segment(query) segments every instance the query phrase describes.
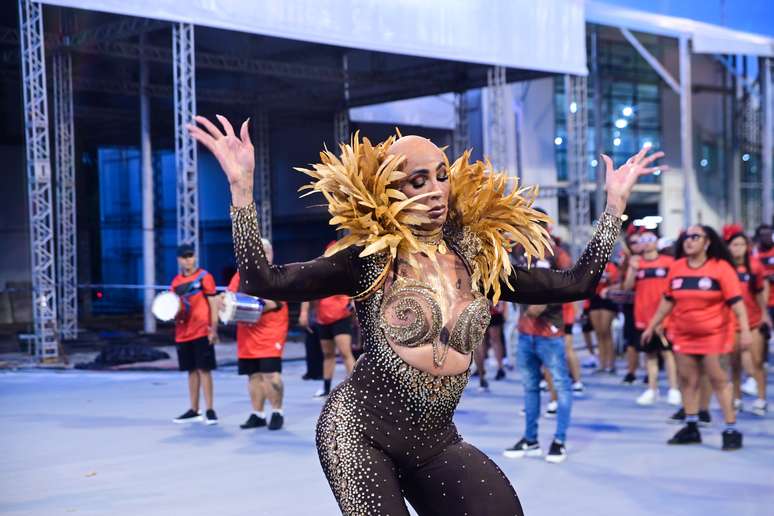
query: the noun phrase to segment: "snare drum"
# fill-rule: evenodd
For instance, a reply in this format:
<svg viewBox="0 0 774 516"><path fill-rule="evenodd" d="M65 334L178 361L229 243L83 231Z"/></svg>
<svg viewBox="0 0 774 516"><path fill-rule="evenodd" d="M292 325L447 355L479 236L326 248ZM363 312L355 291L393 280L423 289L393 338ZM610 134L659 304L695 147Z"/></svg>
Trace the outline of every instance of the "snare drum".
<svg viewBox="0 0 774 516"><path fill-rule="evenodd" d="M155 296L152 303L151 310L154 316L159 320L163 322L168 322L174 320L182 308L180 297L172 291L164 291Z"/></svg>
<svg viewBox="0 0 774 516"><path fill-rule="evenodd" d="M264 301L260 298L237 292L225 292L223 298L219 312L219 317L222 323L226 324L239 323L255 324L259 321L265 306Z"/></svg>

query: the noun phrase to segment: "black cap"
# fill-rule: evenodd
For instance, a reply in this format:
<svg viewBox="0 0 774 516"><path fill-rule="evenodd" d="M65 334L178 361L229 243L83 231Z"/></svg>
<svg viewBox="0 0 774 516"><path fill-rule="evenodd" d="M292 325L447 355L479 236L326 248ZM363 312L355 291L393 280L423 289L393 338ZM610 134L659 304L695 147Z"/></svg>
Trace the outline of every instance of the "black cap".
<svg viewBox="0 0 774 516"><path fill-rule="evenodd" d="M189 255L194 256L195 252L194 246L186 243L187 244L182 244L177 247L177 257L183 257Z"/></svg>

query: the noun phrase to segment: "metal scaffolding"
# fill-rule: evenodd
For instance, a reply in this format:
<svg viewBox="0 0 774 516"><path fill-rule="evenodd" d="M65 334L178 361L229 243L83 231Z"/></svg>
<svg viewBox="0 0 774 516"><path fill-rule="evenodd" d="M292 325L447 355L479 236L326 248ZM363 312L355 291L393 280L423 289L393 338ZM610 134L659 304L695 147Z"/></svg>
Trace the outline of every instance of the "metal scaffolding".
<svg viewBox="0 0 774 516"><path fill-rule="evenodd" d="M463 92L454 94L455 120L455 125L453 135L453 144L452 149L453 155L452 159L458 158L465 150L470 148L469 123L469 110L466 92Z"/></svg>
<svg viewBox="0 0 774 516"><path fill-rule="evenodd" d="M570 232L573 255L577 257L590 237L590 217L589 192L584 189L588 167L588 135L587 78L583 76L565 75L564 80L566 117L567 121L567 168L568 186L567 190L569 209Z"/></svg>
<svg viewBox="0 0 774 516"><path fill-rule="evenodd" d="M175 144L175 155L177 175L177 244L188 243L193 245L198 257L199 245L197 169L197 148L195 142L186 129L186 124L190 123L196 113L194 34L194 25L185 23L178 23L173 26L172 34L174 90Z"/></svg>
<svg viewBox="0 0 774 516"><path fill-rule="evenodd" d="M769 224L773 224L774 210L774 191L774 158L772 154L774 150L774 84L772 80L772 58L761 58L762 99L763 103L762 130L763 135L762 142L762 221Z"/></svg>
<svg viewBox="0 0 774 516"><path fill-rule="evenodd" d="M65 340L77 339L78 334L77 261L76 203L74 149L74 129L71 55L67 52L56 52L53 61L53 71L55 162L57 193L56 197L57 213L57 263L59 326L61 338Z"/></svg>
<svg viewBox="0 0 774 516"><path fill-rule="evenodd" d="M266 113L260 113L255 118L255 133L256 169L258 182L259 192L261 231L264 238L272 242L272 216L271 193L271 184L270 151L268 117Z"/></svg>
<svg viewBox="0 0 774 516"><path fill-rule="evenodd" d="M508 151L506 111L506 107L510 105L511 99L506 86L506 68L497 66L487 70L487 89L486 96L487 100L486 144L488 157L492 162L496 169L508 169Z"/></svg>
<svg viewBox="0 0 774 516"><path fill-rule="evenodd" d="M54 225L52 203L52 185L49 143L49 126L46 84L44 39L42 5L29 0L19 0L20 43L23 85L24 113L26 145L26 162L28 181L28 201L32 267L33 311L35 331L35 353L39 359L56 359L58 354L56 275L54 256Z"/></svg>
<svg viewBox="0 0 774 516"><path fill-rule="evenodd" d="M348 109L343 109L336 112L334 116L334 152L338 152L338 144L341 143L349 142L350 138L349 115Z"/></svg>

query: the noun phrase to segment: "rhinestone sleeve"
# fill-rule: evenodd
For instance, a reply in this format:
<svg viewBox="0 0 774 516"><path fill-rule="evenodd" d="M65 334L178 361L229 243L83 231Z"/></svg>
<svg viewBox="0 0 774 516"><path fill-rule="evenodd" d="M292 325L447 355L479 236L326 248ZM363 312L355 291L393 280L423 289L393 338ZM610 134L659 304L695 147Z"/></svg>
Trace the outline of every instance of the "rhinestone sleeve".
<svg viewBox="0 0 774 516"><path fill-rule="evenodd" d="M501 284L502 300L530 304L565 303L591 297L610 256L621 229L622 219L606 211L598 221L593 235L577 262L572 268L565 270L556 270L534 267L530 268L516 267L510 278L510 283L515 287L513 292L505 283Z"/></svg>
<svg viewBox="0 0 774 516"><path fill-rule="evenodd" d="M255 203L242 207L231 207L232 229L235 255L241 280L240 291L252 295L275 300L295 302L318 299L334 295L355 295L359 292L358 272L361 267L354 267L353 263L359 261L356 249L347 249L328 257L320 257L311 261L284 265L272 265L268 263L262 243Z"/></svg>

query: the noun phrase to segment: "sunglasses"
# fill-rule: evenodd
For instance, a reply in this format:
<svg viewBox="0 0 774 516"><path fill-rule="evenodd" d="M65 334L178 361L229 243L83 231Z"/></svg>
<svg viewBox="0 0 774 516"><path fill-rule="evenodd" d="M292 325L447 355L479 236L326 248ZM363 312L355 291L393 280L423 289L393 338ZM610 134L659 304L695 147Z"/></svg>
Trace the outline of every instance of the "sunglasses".
<svg viewBox="0 0 774 516"><path fill-rule="evenodd" d="M701 234L691 233L693 234L686 234L685 237L686 240L690 240L697 241L705 237L705 235Z"/></svg>

